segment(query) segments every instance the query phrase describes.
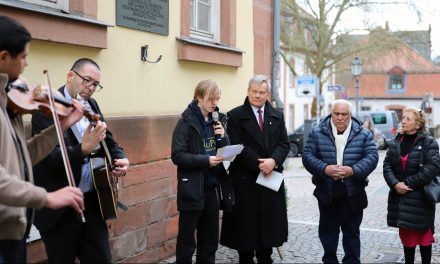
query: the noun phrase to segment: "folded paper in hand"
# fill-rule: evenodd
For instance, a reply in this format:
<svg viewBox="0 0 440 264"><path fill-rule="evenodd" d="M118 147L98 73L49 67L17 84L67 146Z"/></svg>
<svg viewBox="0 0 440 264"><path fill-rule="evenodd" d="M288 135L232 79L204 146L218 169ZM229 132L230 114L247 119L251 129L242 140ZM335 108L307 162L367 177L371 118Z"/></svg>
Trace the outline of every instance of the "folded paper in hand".
<svg viewBox="0 0 440 264"><path fill-rule="evenodd" d="M242 146L244 145L229 145L218 149L217 151L217 155L215 156L223 156L225 162L226 161L233 161L236 156L236 155L240 154L244 147Z"/></svg>
<svg viewBox="0 0 440 264"><path fill-rule="evenodd" d="M270 175L266 176L264 176L263 172L260 172L260 173L257 179L256 183L266 187L273 190L274 191L278 192L279 189L284 178L283 174L275 171L273 171Z"/></svg>

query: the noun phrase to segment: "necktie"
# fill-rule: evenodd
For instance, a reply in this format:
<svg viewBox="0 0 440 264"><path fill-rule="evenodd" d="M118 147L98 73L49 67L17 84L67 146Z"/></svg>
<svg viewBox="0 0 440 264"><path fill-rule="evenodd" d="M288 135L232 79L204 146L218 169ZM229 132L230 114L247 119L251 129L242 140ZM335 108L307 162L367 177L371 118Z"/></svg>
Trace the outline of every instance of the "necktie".
<svg viewBox="0 0 440 264"><path fill-rule="evenodd" d="M258 114L259 122L260 131L263 132L263 122L262 111L261 109L257 109L259 110L257 111L259 115Z"/></svg>
<svg viewBox="0 0 440 264"><path fill-rule="evenodd" d="M93 186L92 171L88 155L85 159L85 163L82 165L81 174L81 178L80 182L78 186L81 190L84 193L89 192L93 190ZM84 135L84 131L88 128L89 122L85 116L84 119L81 120L76 124L81 135L82 136ZM89 110L91 109L90 105L86 99L85 101L82 97L78 96L77 95L77 100L84 106L85 110Z"/></svg>

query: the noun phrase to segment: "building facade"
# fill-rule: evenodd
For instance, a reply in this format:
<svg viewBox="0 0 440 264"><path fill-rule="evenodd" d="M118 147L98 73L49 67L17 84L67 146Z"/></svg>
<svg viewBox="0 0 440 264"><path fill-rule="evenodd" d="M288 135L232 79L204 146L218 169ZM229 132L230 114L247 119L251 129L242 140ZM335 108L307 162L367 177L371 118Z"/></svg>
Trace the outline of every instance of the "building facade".
<svg viewBox="0 0 440 264"><path fill-rule="evenodd" d="M191 101L196 84L202 79L211 78L219 82L222 88L220 110L225 112L242 103L246 95L248 81L255 73L271 75L272 51L272 0L241 1L235 0L172 0L0 0L0 14L16 18L28 28L33 37L30 47L29 64L23 75L30 82L35 84L43 82L43 68L49 71L53 87L60 87L65 83L66 75L74 61L79 58L88 57L96 61L101 67L103 90L92 97L97 99L116 140L125 150L131 163L129 173L121 179L120 200L129 207L128 211L119 211L118 219L109 221L113 262L156 262L174 254L178 223L178 212L176 208L176 168L170 160L171 138L174 127L181 113ZM28 246L29 262L45 261L45 256L42 243L37 239Z"/></svg>
<svg viewBox="0 0 440 264"><path fill-rule="evenodd" d="M396 37L397 47L372 57L369 55L359 55L363 63L362 68L362 73L359 79L357 100L359 105L359 110L395 110L400 118L403 109L407 107L412 107L422 109L426 112L429 120L428 125L432 127L440 124L440 115L435 112L440 109L440 103L438 100L440 97L440 67L434 64L426 55L419 52L421 44L417 42L418 46L415 49L406 42ZM347 98L355 104L356 98L355 78L347 71L337 75L337 80L346 86L347 90L338 96ZM430 54L430 41L426 41L424 45L429 47ZM342 62L349 66L352 62L347 60ZM409 33L405 31L407 39ZM415 37L421 34L418 31Z"/></svg>

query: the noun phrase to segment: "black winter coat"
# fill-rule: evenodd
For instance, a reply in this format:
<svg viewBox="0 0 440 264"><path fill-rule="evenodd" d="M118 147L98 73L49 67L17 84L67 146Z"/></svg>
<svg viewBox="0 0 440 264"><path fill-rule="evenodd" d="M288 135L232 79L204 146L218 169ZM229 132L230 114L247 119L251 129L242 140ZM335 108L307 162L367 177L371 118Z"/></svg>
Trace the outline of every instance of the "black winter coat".
<svg viewBox="0 0 440 264"><path fill-rule="evenodd" d="M388 199L388 205L387 222L389 227L402 227L422 232L430 228L434 231L433 227L435 216L435 204L429 204L424 200L423 186L429 183L438 174L440 167L439 147L436 140L425 134L419 133L409 153L405 172L403 169L400 154L400 144L402 135L398 134L390 144L383 165L383 172L385 180L390 188ZM393 186L399 182L403 182L414 190L402 195L398 194ZM422 152L424 156L424 166L420 168L420 156Z"/></svg>
<svg viewBox="0 0 440 264"><path fill-rule="evenodd" d="M283 172L283 163L289 151L289 141L286 130L283 114L266 102L264 113L264 133L260 132L259 126L247 97L244 104L228 112L228 126L227 130L232 144L244 144L244 149L235 159L229 168L229 172L235 192L236 203L231 212L224 212L220 243L228 247L239 250L252 250L264 247L271 247L280 246L287 241L288 232L287 223L287 215L284 182L278 192L256 184L256 179L260 172L258 158L273 158L278 165L277 172Z"/></svg>
<svg viewBox="0 0 440 264"><path fill-rule="evenodd" d="M177 187L177 207L179 211L192 210L200 210L204 209L204 184L205 172L210 168L209 159L209 155L205 154L205 150L203 144L203 133L197 124L198 120L189 107L183 113L177 124L173 133L171 157L174 164L177 165L177 176L178 180ZM218 148L229 145L229 140L226 132L224 137L216 147ZM227 116L219 112L219 120L225 128L226 126ZM220 164L223 174L227 174L222 165ZM224 175L219 176L224 178Z"/></svg>

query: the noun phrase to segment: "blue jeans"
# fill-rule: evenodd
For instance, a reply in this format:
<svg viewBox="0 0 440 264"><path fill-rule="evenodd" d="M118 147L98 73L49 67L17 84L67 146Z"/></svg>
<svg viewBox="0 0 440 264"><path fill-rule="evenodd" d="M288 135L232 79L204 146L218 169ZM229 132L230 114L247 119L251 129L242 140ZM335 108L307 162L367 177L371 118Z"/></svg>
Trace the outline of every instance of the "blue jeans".
<svg viewBox="0 0 440 264"><path fill-rule="evenodd" d="M319 237L324 250L324 254L321 260L325 263L339 263L336 252L338 245L340 231L342 230L343 238L343 246L345 255L341 263L360 263L360 229L359 229L363 216L363 210L353 213L348 203L348 197L344 196L334 198L330 205L326 206L319 205L320 214L319 227Z"/></svg>

